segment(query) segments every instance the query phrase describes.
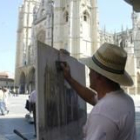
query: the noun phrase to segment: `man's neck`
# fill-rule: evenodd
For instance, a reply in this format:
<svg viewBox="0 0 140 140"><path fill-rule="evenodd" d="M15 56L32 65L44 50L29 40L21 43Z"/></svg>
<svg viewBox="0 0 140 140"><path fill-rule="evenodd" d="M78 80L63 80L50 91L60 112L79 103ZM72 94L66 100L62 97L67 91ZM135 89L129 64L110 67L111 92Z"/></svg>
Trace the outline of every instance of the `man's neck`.
<svg viewBox="0 0 140 140"><path fill-rule="evenodd" d="M120 89L120 86L118 85L103 85L102 87L98 88L97 94L98 92L98 98L100 99L104 97L107 93L111 93L112 92Z"/></svg>

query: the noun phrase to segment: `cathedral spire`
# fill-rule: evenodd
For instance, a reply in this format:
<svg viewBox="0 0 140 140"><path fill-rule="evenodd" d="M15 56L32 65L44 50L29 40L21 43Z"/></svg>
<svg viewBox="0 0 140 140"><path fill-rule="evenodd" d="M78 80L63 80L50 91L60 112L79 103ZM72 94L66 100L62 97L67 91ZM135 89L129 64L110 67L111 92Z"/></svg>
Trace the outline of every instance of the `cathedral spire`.
<svg viewBox="0 0 140 140"><path fill-rule="evenodd" d="M123 24L121 27L121 32L125 31L124 30Z"/></svg>

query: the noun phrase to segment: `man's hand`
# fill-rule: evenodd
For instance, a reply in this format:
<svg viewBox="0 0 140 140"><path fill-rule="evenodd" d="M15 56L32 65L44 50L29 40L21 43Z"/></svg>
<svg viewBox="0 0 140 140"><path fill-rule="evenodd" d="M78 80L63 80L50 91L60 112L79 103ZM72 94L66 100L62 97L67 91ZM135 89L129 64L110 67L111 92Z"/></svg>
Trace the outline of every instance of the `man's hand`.
<svg viewBox="0 0 140 140"><path fill-rule="evenodd" d="M63 70L63 73L66 80L70 80L71 78L70 68L68 64L66 62L65 65L62 61L61 66Z"/></svg>

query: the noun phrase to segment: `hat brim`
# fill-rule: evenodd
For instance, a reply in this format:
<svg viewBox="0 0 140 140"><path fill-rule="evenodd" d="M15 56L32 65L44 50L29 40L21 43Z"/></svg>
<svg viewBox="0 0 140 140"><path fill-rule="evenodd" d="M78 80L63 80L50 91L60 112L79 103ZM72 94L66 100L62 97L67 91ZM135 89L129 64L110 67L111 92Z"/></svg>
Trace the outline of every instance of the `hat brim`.
<svg viewBox="0 0 140 140"><path fill-rule="evenodd" d="M123 86L131 86L133 85L133 81L130 75L129 75L125 70L123 74L116 74L105 70L101 68L97 65L95 64L91 57L87 58L84 58L80 59L80 62L88 67L92 69L98 73L111 80L117 83L118 83Z"/></svg>

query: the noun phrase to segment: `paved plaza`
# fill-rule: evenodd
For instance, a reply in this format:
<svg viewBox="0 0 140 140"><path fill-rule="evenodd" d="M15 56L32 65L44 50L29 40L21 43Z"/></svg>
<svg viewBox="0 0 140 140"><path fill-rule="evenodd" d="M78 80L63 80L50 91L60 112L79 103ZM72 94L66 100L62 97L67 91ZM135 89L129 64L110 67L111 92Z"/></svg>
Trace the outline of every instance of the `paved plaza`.
<svg viewBox="0 0 140 140"><path fill-rule="evenodd" d="M0 115L0 140L23 140L12 131L15 129L22 133L24 136L30 140L35 139L33 135L34 135L34 128L33 124L31 124L25 119L25 115L29 112L24 108L25 106L26 99L29 97L26 95L21 95L17 96L10 96L8 100L8 108L10 112L7 115L3 116Z"/></svg>
<svg viewBox="0 0 140 140"><path fill-rule="evenodd" d="M16 129L20 132L29 140L35 140L34 135L34 128L33 124L31 124L25 119L25 115L29 112L25 109L25 104L26 100L28 97L28 95L21 95L14 97L15 96L10 96L8 100L9 102L8 104L10 112L7 115L3 116L0 115L0 140L22 140L22 138L21 138L14 133L13 130ZM140 140L140 96L133 96L134 102L135 100L136 112L136 118L137 136L137 140ZM92 107L93 106L88 105L87 112L89 113Z"/></svg>

